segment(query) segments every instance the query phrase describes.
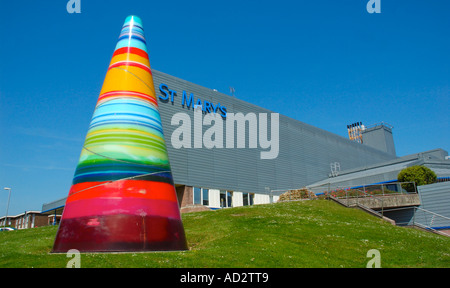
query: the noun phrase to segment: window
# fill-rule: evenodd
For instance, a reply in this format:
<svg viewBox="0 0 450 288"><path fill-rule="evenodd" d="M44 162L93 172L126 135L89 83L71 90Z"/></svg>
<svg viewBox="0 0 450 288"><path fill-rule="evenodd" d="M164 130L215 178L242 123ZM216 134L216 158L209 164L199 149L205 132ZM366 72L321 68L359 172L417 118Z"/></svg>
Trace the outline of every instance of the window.
<svg viewBox="0 0 450 288"><path fill-rule="evenodd" d="M227 207L226 204L226 191L222 190L220 190L220 207Z"/></svg>
<svg viewBox="0 0 450 288"><path fill-rule="evenodd" d="M243 193L243 206L253 205L254 203L254 194L252 193Z"/></svg>
<svg viewBox="0 0 450 288"><path fill-rule="evenodd" d="M192 188L194 189L194 198L193 196L194 200L194 204L193 202L194 206L196 204L201 204L201 188L196 187Z"/></svg>
<svg viewBox="0 0 450 288"><path fill-rule="evenodd" d="M231 191L220 190L220 205L222 208L227 207L232 207L232 198L233 192Z"/></svg>
<svg viewBox="0 0 450 288"><path fill-rule="evenodd" d="M231 191L227 191L227 207L232 207L232 193Z"/></svg>
<svg viewBox="0 0 450 288"><path fill-rule="evenodd" d="M204 189L202 189L203 191L202 195L203 197L203 205L208 206L209 204L209 189L202 188Z"/></svg>
<svg viewBox="0 0 450 288"><path fill-rule="evenodd" d="M201 188L197 187L193 187L193 204L204 205L209 205L209 189Z"/></svg>
<svg viewBox="0 0 450 288"><path fill-rule="evenodd" d="M249 199L248 195L249 197L248 193L243 193L243 206L248 206L249 204Z"/></svg>

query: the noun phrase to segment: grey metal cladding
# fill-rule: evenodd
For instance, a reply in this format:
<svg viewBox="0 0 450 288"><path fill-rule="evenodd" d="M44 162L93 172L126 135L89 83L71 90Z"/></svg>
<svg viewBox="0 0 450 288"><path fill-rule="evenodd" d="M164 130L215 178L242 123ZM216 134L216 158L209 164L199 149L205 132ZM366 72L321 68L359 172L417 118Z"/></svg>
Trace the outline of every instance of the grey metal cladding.
<svg viewBox="0 0 450 288"><path fill-rule="evenodd" d="M58 208L65 206L66 201L67 197L65 197L51 202L49 203L44 203L41 211L44 212Z"/></svg>
<svg viewBox="0 0 450 288"><path fill-rule="evenodd" d="M258 148L249 148L248 143L249 131L247 131L246 148L225 148L226 126L224 122L224 148L187 148L175 149L171 143L171 135L178 126L171 126L172 116L176 113L183 112L189 114L193 120L193 108L181 105L184 90L188 96L193 93L195 101L200 98L226 107L228 113L242 113L246 115L250 113L268 113L268 132L270 137L271 111L241 100L152 69L156 95L158 100L168 153L175 183L208 188L225 189L244 192L266 193L266 187L272 189L283 189L300 188L317 181L327 178L330 173L330 162L339 162L342 169L349 169L376 163L396 158L392 155L351 141L345 138L283 115L279 116L279 153L277 159L267 160L260 159L260 152L268 149L261 149L258 142ZM159 89L161 83L167 84L168 88L177 92L172 104L171 100L162 102L158 96L162 95ZM193 123L190 124L193 132ZM203 131L209 128L204 126Z"/></svg>
<svg viewBox="0 0 450 288"><path fill-rule="evenodd" d="M367 129L362 132L362 139L364 144L385 152L395 155L396 154L395 149L393 138L392 131L391 129L382 125L380 125L375 127Z"/></svg>
<svg viewBox="0 0 450 288"><path fill-rule="evenodd" d="M450 208L448 203L450 203L450 182L442 182L428 185L418 186L418 190L421 200L421 204L420 208L428 210L448 218L450 218ZM434 225L429 226L440 226L439 220L446 223L441 226L449 226L450 220L445 220L439 217L435 217L435 221ZM432 215L428 215L428 219L432 217Z"/></svg>

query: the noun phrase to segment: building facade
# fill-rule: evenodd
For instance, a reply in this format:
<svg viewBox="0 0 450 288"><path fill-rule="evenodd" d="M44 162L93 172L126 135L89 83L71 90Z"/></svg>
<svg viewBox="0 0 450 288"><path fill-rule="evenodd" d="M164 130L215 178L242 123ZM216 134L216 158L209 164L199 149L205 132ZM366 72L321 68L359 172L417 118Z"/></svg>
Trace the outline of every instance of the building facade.
<svg viewBox="0 0 450 288"><path fill-rule="evenodd" d="M178 201L182 211L191 211L197 208L213 209L275 202L283 191L340 180L350 185L363 185L362 181L369 180L352 173L364 173L367 167L378 168L397 163L396 167L405 166L403 159L396 156L391 128L383 125L363 133L363 141L359 143L324 130L219 92L152 69L156 95L173 177L177 191ZM45 204L42 209L45 214L61 215L64 207L65 198ZM394 177L392 173L387 176L381 171L382 176L370 178L368 184L388 180ZM430 153L434 158L449 154L445 151L437 149L435 153ZM345 171L359 179L350 181L339 173Z"/></svg>
<svg viewBox="0 0 450 288"><path fill-rule="evenodd" d="M4 227L4 226L13 228L18 229L27 229L45 226L49 225L48 224L48 216L43 214L39 211L28 211L14 216L2 217L0 219L0 227Z"/></svg>
<svg viewBox="0 0 450 288"><path fill-rule="evenodd" d="M167 147L174 180L178 188L179 199L183 206L207 203L209 207L217 208L250 203L268 203L276 200L276 196L270 191L299 188L329 177L331 163L339 163L341 169L350 169L395 159L395 155L359 143L283 115L278 115L278 128L274 124L275 117L274 112L208 88L203 87L152 69L155 88ZM204 143L208 135L208 131L213 129L221 135L215 135L215 146L211 148ZM218 129L211 128L217 124L207 118L208 114L216 114L215 120L223 122ZM202 109L202 120L195 122L195 107ZM273 147L266 148L264 140L273 140ZM178 131L187 126L191 133L181 133ZM265 152L275 157L263 160ZM245 132L239 135L237 131L245 126ZM182 142L186 144L181 147L178 143ZM182 137L190 137L189 142ZM268 131L260 130L265 126Z"/></svg>

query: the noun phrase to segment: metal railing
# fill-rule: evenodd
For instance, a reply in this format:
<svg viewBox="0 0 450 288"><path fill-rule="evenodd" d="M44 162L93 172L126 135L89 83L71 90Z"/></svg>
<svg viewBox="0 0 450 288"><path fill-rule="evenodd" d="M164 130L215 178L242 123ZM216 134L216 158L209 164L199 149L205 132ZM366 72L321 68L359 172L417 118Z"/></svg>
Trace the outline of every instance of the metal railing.
<svg viewBox="0 0 450 288"><path fill-rule="evenodd" d="M414 182L389 182L391 183L371 184L367 185L351 186L333 186L329 183L317 186L306 187L316 195L332 195L338 198L364 197L381 196L399 195L412 194L417 194L417 190ZM402 188L402 185L407 184L411 184L414 183L414 192L408 192Z"/></svg>
<svg viewBox="0 0 450 288"><path fill-rule="evenodd" d="M360 199L364 199L369 198L374 200L379 203L377 209L381 209L381 217L384 217L385 203L386 197L404 195L418 194L416 187L414 182L388 182L386 183L363 185L350 187L337 186L333 186L329 183L318 186L308 187L315 195L323 195L326 197L333 197L333 200L339 200L342 205L345 200L345 205L347 207L360 205L365 206L365 203L360 203ZM402 188L404 184L413 184L414 192L408 192Z"/></svg>
<svg viewBox="0 0 450 288"><path fill-rule="evenodd" d="M385 210L386 213L395 212L404 212L404 221L397 221L397 225L402 226L411 226L416 227L430 231L441 235L450 236L450 234L447 234L440 231L441 229L450 230L450 218L433 212L419 207L404 207L400 208L393 208Z"/></svg>
<svg viewBox="0 0 450 288"><path fill-rule="evenodd" d="M378 201L383 202L383 196L418 194L414 184L414 192L407 192L402 188L402 184L413 183L415 182L392 182L390 183L363 185L351 187L347 186L333 186L329 183L317 186L309 187L298 189L288 189L270 190L270 197L283 195L283 201L289 201L301 199L310 199L327 198L328 196L332 196L337 199L355 199L370 197ZM299 194L303 194L300 199Z"/></svg>

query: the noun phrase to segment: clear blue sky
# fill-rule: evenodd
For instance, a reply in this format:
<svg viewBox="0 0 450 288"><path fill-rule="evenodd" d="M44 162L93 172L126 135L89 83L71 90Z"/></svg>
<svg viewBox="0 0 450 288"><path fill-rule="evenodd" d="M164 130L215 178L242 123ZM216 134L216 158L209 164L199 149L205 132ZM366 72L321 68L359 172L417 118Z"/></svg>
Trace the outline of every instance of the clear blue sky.
<svg viewBox="0 0 450 288"><path fill-rule="evenodd" d="M439 148L449 151L450 37L450 1L436 0L381 0L382 14L369 14L366 10L367 0L315 1L311 0L247 1L195 1L81 0L81 14L69 14L66 10L66 0L34 0L12 1L0 0L1 35L0 48L0 215L4 215L7 198L5 186L13 188L9 214L17 214L27 210L40 210L43 203L67 196L84 139L125 16L133 14L143 19L152 68L228 94L229 86L235 87L238 98L346 137L346 125L358 121L368 124L384 121L393 125L394 138L398 156Z"/></svg>

